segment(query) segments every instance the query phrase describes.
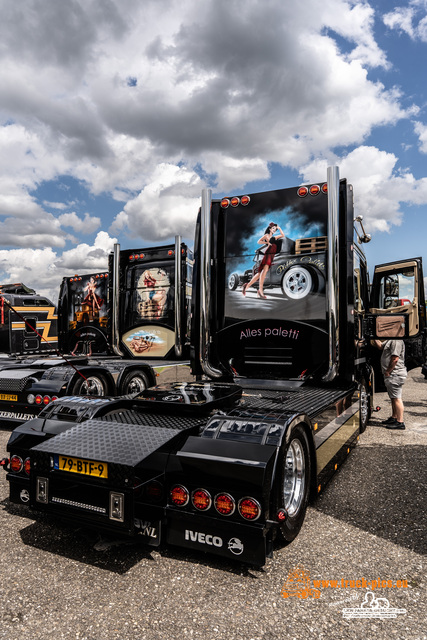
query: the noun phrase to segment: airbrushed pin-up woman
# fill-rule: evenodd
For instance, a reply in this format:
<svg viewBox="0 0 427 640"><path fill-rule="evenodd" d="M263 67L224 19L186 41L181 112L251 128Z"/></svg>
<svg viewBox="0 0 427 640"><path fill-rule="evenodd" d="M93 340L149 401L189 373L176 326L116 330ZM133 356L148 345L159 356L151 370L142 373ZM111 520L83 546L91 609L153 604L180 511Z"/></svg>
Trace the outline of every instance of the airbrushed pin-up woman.
<svg viewBox="0 0 427 640"><path fill-rule="evenodd" d="M264 255L257 272L250 281L243 286L242 292L245 297L247 289L259 280L259 287L257 293L257 297L264 299L268 299L264 293L263 288L265 279L273 261L276 253L280 251L282 242L282 239L286 236L276 222L270 222L262 237L258 240L258 244L262 245L265 249Z"/></svg>

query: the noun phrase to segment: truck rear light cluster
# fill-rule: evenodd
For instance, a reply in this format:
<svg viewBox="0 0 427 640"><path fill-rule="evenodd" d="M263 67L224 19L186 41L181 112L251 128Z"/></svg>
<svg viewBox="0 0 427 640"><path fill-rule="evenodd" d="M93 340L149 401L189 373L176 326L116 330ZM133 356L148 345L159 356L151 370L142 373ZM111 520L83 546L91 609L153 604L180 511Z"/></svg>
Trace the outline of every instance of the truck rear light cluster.
<svg viewBox="0 0 427 640"><path fill-rule="evenodd" d="M172 503L176 506L182 507L187 505L189 501L190 496L188 490L184 487L180 485L175 485L170 492L170 498Z"/></svg>
<svg viewBox="0 0 427 640"><path fill-rule="evenodd" d="M220 515L227 516L232 515L236 509L236 501L229 493L223 492L217 494L213 501L209 492L204 489L200 488L195 490L191 493L191 504L199 511L207 511L213 503L215 509ZM241 517L248 521L255 521L261 516L261 506L258 501L251 497L247 496L242 498L238 501L237 510ZM170 491L170 500L174 506L184 507L190 502L190 494L186 487L182 485L174 485Z"/></svg>
<svg viewBox="0 0 427 640"><path fill-rule="evenodd" d="M255 499L248 497L240 499L238 505L238 510L241 516L246 520L251 521L256 521L259 517L261 512L261 508L259 503Z"/></svg>
<svg viewBox="0 0 427 640"><path fill-rule="evenodd" d="M129 256L129 260L132 261L136 260L140 260L144 259L145 255L144 253L139 253L141 254L132 254Z"/></svg>
<svg viewBox="0 0 427 640"><path fill-rule="evenodd" d="M39 406L42 405L48 405L49 403L54 401L58 399L58 397L56 396L52 396L46 395L42 396L39 394L35 395L30 393L27 397L27 402L30 404L35 404Z"/></svg>
<svg viewBox="0 0 427 640"><path fill-rule="evenodd" d="M230 494L226 493L221 493L216 495L214 500L214 504L216 511L222 515L228 516L233 514L236 506L234 498Z"/></svg>
<svg viewBox="0 0 427 640"><path fill-rule="evenodd" d="M10 470L15 473L18 473L22 471L24 465L23 461L21 457L17 455L13 455L10 459Z"/></svg>
<svg viewBox="0 0 427 640"><path fill-rule="evenodd" d="M210 494L206 490L202 489L198 489L193 491L191 497L191 501L193 505L197 510L201 511L205 511L211 507L212 501Z"/></svg>
<svg viewBox="0 0 427 640"><path fill-rule="evenodd" d="M108 278L108 273L100 273L102 274L97 274L93 276L95 279L99 279ZM70 278L70 282L77 282L82 280L82 276L75 275L73 278Z"/></svg>
<svg viewBox="0 0 427 640"><path fill-rule="evenodd" d="M25 461L19 456L15 454L9 460L5 459L2 462L5 467L9 464L9 468L8 470L14 473L21 473L23 470L28 477L30 474L30 458L26 458Z"/></svg>
<svg viewBox="0 0 427 640"><path fill-rule="evenodd" d="M229 207L230 205L233 207L237 207L240 203L244 206L248 205L250 201L250 197L245 195L241 197L223 198L220 204L221 208L225 209Z"/></svg>
<svg viewBox="0 0 427 640"><path fill-rule="evenodd" d="M163 487L161 483L157 481L152 481L147 484L145 488L144 495L147 500L151 502L155 502L156 503L161 501L163 497Z"/></svg>
<svg viewBox="0 0 427 640"><path fill-rule="evenodd" d="M309 187L303 186L299 187L297 191L297 195L302 198L307 196L309 194L313 196L315 196L321 193L327 194L327 183L322 184L321 186L317 185L312 185Z"/></svg>

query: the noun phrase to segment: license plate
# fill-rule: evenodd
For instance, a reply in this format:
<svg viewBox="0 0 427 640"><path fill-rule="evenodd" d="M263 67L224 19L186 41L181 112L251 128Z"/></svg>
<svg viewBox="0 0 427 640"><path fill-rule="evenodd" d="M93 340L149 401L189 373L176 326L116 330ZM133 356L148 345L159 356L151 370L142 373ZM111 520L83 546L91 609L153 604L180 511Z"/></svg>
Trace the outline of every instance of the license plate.
<svg viewBox="0 0 427 640"><path fill-rule="evenodd" d="M15 402L18 400L18 396L17 395L7 394L0 394L0 401L10 401Z"/></svg>
<svg viewBox="0 0 427 640"><path fill-rule="evenodd" d="M91 476L99 478L108 478L108 464L106 463L93 461L67 456L56 455L54 458L54 468L58 470Z"/></svg>

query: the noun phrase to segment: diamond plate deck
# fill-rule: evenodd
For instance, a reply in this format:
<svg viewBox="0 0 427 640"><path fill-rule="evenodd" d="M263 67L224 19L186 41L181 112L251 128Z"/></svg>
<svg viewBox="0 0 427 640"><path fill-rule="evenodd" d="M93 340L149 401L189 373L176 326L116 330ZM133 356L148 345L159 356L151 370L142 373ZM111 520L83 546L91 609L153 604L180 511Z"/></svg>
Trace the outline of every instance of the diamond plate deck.
<svg viewBox="0 0 427 640"><path fill-rule="evenodd" d="M182 432L182 430L166 428L123 424L115 422L111 423L97 420L87 420L37 446L33 447L34 451L87 459L129 466L133 466L139 463Z"/></svg>

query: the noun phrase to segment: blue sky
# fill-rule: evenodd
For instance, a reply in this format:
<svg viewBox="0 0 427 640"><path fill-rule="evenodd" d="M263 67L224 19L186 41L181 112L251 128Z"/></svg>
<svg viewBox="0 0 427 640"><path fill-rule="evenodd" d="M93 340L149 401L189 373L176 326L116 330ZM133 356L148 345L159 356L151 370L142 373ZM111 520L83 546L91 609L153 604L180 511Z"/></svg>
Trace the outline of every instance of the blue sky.
<svg viewBox="0 0 427 640"><path fill-rule="evenodd" d="M306 182L325 181L327 164L335 164L354 187L356 214L361 214L373 240L366 248L370 265L405 257L423 256L427 270L427 84L426 80L427 0L400 1L286 0L113 0L21 1L0 0L2 20L0 26L0 282L22 281L55 299L62 276L104 269L115 240L125 249L167 243L179 232L190 245L202 187L212 187L215 196L287 187Z"/></svg>

